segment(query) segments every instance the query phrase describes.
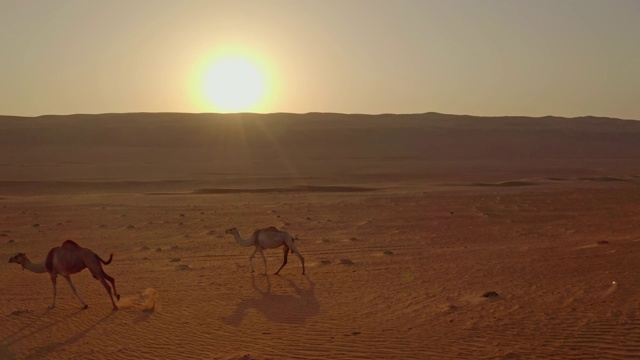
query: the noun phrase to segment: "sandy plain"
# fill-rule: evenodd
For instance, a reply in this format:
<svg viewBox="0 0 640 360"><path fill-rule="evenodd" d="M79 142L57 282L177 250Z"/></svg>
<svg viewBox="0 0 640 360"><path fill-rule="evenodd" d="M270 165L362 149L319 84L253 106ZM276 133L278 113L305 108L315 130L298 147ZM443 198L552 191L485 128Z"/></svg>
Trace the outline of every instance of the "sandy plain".
<svg viewBox="0 0 640 360"><path fill-rule="evenodd" d="M472 145L459 139L475 139L484 145L495 143L495 130L509 131L503 122L479 132L464 125L463 135L455 131L445 135L467 149L447 159L448 148L437 145L441 158L427 153L419 139L374 145L350 142L354 135L341 132L327 143L326 132L310 132L307 149L296 155L282 146L261 152L250 138L245 144L249 158L233 158L238 152L202 159L202 149L153 144L135 148L103 140L93 144L78 140L66 147L49 138L27 139L45 125L32 123L21 133L22 120L4 119L0 135L10 133L13 143L3 151L0 193L0 252L5 259L0 271L0 359L470 359L637 359L640 353L640 171L636 124L629 130L563 128L561 140L510 149L508 142L478 158ZM49 249L70 238L105 258L113 251L115 260L103 269L114 278L122 297L115 312L103 287L86 271L71 277L90 308L84 311L64 281L59 281L57 308L48 310L52 292L49 276L22 270L7 259L23 251L34 261L42 261ZM246 238L257 227L275 226L293 234L306 261L307 274L303 277L299 260L293 255L279 276L272 274L281 263L281 250L267 250L269 275L264 275L260 257L255 257L256 274L250 274L248 258L253 249L240 247L223 230L236 226ZM71 123L53 135L66 141L83 138L63 136L79 127ZM566 143L567 136L574 140L565 152L539 153ZM586 134L614 134L591 137L595 142L580 143ZM88 127L92 137L101 129Z"/></svg>

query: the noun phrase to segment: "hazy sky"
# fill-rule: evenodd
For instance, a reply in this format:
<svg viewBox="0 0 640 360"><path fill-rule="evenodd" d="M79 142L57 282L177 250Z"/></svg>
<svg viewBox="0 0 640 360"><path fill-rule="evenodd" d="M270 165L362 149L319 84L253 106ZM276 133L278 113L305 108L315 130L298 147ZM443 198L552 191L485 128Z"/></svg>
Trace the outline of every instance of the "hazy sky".
<svg viewBox="0 0 640 360"><path fill-rule="evenodd" d="M0 0L0 115L24 115L120 112L225 112L234 111L269 112L418 113L432 111L455 114L489 115L572 116L590 115L640 119L640 0L322 0L190 1L94 0L60 1Z"/></svg>

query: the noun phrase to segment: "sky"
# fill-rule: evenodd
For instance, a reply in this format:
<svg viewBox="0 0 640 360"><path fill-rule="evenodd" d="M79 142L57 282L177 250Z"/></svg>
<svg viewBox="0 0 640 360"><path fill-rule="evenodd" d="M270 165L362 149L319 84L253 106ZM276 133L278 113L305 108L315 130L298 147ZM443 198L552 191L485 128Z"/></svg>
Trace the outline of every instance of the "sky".
<svg viewBox="0 0 640 360"><path fill-rule="evenodd" d="M182 0L86 0L68 1L0 0L0 115L33 116L51 114L143 112L223 112L290 113L325 112L374 114L434 112L486 116L518 115L529 116L605 116L640 120L640 1L636 0L293 0Z"/></svg>

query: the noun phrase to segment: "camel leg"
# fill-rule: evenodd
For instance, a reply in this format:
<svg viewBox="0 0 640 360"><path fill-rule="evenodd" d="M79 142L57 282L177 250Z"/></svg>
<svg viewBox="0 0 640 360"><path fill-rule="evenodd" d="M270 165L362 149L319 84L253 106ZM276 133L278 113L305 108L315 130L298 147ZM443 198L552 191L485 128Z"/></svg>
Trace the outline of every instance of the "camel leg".
<svg viewBox="0 0 640 360"><path fill-rule="evenodd" d="M303 272L302 270L302 275L305 275L305 264L304 257L296 250L295 249L294 252L299 258L302 264Z"/></svg>
<svg viewBox="0 0 640 360"><path fill-rule="evenodd" d="M281 266L274 274L277 275L283 267L287 264L287 260L289 251L289 248L286 246L284 246L284 257L283 262Z"/></svg>
<svg viewBox="0 0 640 360"><path fill-rule="evenodd" d="M69 275L65 275L64 277L67 281L71 289L74 294L80 301L83 309L87 309L88 307L88 306L81 297L78 293L71 280Z"/></svg>
<svg viewBox="0 0 640 360"><path fill-rule="evenodd" d="M50 308L48 309L52 309L55 308L56 304L57 290L57 276L56 274L52 274L51 277L51 279L53 287L53 300L52 304L48 306Z"/></svg>
<svg viewBox="0 0 640 360"><path fill-rule="evenodd" d="M258 251L258 250L256 247L255 249L251 256L250 257L250 263L251 269L251 273L254 273L253 259L255 255Z"/></svg>
<svg viewBox="0 0 640 360"><path fill-rule="evenodd" d="M264 265L264 274L267 275L267 261L264 252L265 251L261 248L260 247L258 251L259 251L263 259Z"/></svg>
<svg viewBox="0 0 640 360"><path fill-rule="evenodd" d="M296 243L291 242L290 244L287 244L300 260L302 264L303 272L302 270L302 275L305 275L305 263L304 258L298 250L295 244Z"/></svg>
<svg viewBox="0 0 640 360"><path fill-rule="evenodd" d="M117 292L115 284L115 279L107 274L103 272L103 274L104 278L110 282L112 284L113 290L117 300L120 300L120 296Z"/></svg>
<svg viewBox="0 0 640 360"><path fill-rule="evenodd" d="M111 288L104 278L110 279L109 281L113 283L115 288L114 279L106 274L99 263L98 266L88 267L92 274L95 279L99 280L102 285L104 286L108 293L113 306L113 310L119 310L114 300ZM118 296L117 294L116 292L116 296Z"/></svg>
<svg viewBox="0 0 640 360"><path fill-rule="evenodd" d="M118 308L114 301L112 292L111 288L107 282L106 282L104 277L102 276L98 278L100 279L99 280L103 286L104 286L107 291L109 295L113 306L113 310L118 310Z"/></svg>

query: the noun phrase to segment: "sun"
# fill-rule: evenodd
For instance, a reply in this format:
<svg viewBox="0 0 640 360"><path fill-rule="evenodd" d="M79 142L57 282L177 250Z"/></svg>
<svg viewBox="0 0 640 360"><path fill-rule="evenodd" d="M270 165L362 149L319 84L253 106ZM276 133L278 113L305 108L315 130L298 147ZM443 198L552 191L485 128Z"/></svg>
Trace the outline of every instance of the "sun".
<svg viewBox="0 0 640 360"><path fill-rule="evenodd" d="M200 91L205 107L209 110L226 113L233 112L249 112L259 110L266 100L269 83L267 73L264 67L254 58L245 54L235 54L231 53L215 57L206 63L200 76Z"/></svg>

